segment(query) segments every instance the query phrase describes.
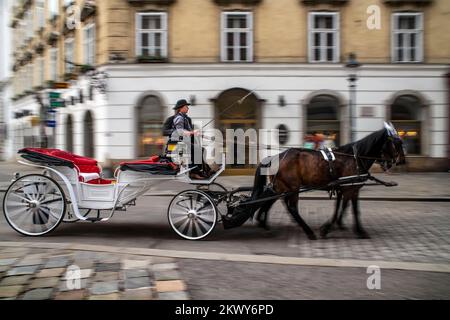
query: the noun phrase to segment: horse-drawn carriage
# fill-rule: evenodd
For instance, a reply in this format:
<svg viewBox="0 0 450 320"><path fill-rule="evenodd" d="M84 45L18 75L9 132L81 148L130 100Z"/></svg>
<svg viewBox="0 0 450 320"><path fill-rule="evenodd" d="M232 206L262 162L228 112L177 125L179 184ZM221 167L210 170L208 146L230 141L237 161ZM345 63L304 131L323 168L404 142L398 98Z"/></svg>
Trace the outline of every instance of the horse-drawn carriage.
<svg viewBox="0 0 450 320"><path fill-rule="evenodd" d="M123 211L136 204L136 199L161 181L176 180L191 184L197 187L180 192L172 198L167 213L170 226L177 234L185 239L194 240L202 239L210 234L218 222L222 222L225 228L229 228L241 225L251 217L259 209L258 219L264 223L267 218L267 212L274 201L284 197L289 211L311 239L315 236L299 215L297 209L298 193L313 190L338 191L346 197L346 190L358 189L372 179L377 184L391 185L374 178L367 172L357 170L356 174L343 175L338 173L350 172L366 161L387 161L386 156L389 152L386 148L393 131L386 130L378 134L376 143L365 153L357 154L354 146L354 154L335 151L336 159L327 161L323 152L300 149L291 149L281 153L280 171L270 176L261 177L259 165L255 179L255 184L251 187L241 187L230 191L214 181L224 171L226 162L223 156L221 167L210 178L202 180L194 180L189 177L190 168L187 161L173 162L171 158L156 156L143 160L122 162L114 174L114 179L105 179L102 175L102 169L96 160L56 149L25 148L18 152L26 161L18 162L42 170L42 172L24 175L16 174L3 199L3 210L7 221L13 229L22 234L30 236L40 236L51 232L62 222L88 221L93 222L109 220L116 211ZM289 170L303 171L302 165L307 171L315 168L325 172L326 177L318 182L304 183L308 178L304 175L288 182ZM326 168L334 166L336 172L334 179L330 178ZM311 159L312 164L298 162L300 158ZM362 140L360 151L369 142ZM100 216L102 211L110 213L105 217ZM344 166L349 161L348 171ZM375 156L380 158L370 157L372 151Z"/></svg>

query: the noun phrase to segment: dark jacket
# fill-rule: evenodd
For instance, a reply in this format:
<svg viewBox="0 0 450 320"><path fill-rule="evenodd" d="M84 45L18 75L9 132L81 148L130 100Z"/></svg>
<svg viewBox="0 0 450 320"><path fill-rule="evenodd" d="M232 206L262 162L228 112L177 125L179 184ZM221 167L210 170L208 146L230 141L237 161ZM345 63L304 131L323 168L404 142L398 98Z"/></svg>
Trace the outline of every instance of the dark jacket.
<svg viewBox="0 0 450 320"><path fill-rule="evenodd" d="M192 119L186 114L180 112L174 117L173 122L173 129L176 130L180 130L191 131L193 130Z"/></svg>

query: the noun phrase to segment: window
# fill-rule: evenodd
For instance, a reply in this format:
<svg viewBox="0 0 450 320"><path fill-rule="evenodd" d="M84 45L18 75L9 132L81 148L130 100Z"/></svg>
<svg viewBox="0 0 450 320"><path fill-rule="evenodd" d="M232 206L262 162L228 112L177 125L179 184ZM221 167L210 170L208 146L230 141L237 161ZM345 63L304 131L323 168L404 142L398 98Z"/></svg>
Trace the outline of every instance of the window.
<svg viewBox="0 0 450 320"><path fill-rule="evenodd" d="M392 20L393 27L392 28L393 32L392 37L392 51L393 62L421 62L423 58L423 17L422 13L394 13Z"/></svg>
<svg viewBox="0 0 450 320"><path fill-rule="evenodd" d="M36 26L35 24L36 28L34 29L39 29L44 27L45 23L44 4L44 0L39 0L37 1L36 2Z"/></svg>
<svg viewBox="0 0 450 320"><path fill-rule="evenodd" d="M408 155L409 154L421 154L422 150L421 146L422 142L422 129L423 113L422 111L423 107L420 100L416 96L410 95L403 95L395 99L394 103L391 106L391 112L390 117L394 126L403 140Z"/></svg>
<svg viewBox="0 0 450 320"><path fill-rule="evenodd" d="M33 64L29 64L28 66L27 75L27 90L32 90L33 84Z"/></svg>
<svg viewBox="0 0 450 320"><path fill-rule="evenodd" d="M58 80L57 79L57 72L58 54L58 49L56 48L51 48L50 51L50 79L54 81Z"/></svg>
<svg viewBox="0 0 450 320"><path fill-rule="evenodd" d="M92 24L85 27L84 32L83 46L84 48L84 60L86 64L91 65L95 65L95 24Z"/></svg>
<svg viewBox="0 0 450 320"><path fill-rule="evenodd" d="M138 130L138 155L141 157L147 156L153 154L159 154L163 153L164 145L164 139L161 135L161 129L163 121L163 110L160 99L155 96L150 95L145 97L137 108Z"/></svg>
<svg viewBox="0 0 450 320"><path fill-rule="evenodd" d="M318 138L323 138L323 144L327 147L334 147L339 145L340 141L340 128L341 124L340 119L339 101L334 96L328 95L318 95L311 99L310 103L306 106L306 128L305 147L312 148L320 147L318 142Z"/></svg>
<svg viewBox="0 0 450 320"><path fill-rule="evenodd" d="M83 123L84 143L84 156L89 157L93 157L95 156L94 143L95 143L94 138L94 122L93 117L91 111L87 111L85 115Z"/></svg>
<svg viewBox="0 0 450 320"><path fill-rule="evenodd" d="M253 24L252 13L248 12L222 12L221 55L221 60L225 62L251 62L253 58Z"/></svg>
<svg viewBox="0 0 450 320"><path fill-rule="evenodd" d="M71 115L69 114L66 119L66 128L65 132L66 136L66 151L71 152L73 152L73 120Z"/></svg>
<svg viewBox="0 0 450 320"><path fill-rule="evenodd" d="M311 12L309 15L309 62L339 62L339 13L315 12Z"/></svg>
<svg viewBox="0 0 450 320"><path fill-rule="evenodd" d="M55 16L59 14L59 0L49 0L48 3L48 7L50 16L50 20L51 19Z"/></svg>
<svg viewBox="0 0 450 320"><path fill-rule="evenodd" d="M136 52L138 56L167 57L167 13L137 13L136 20Z"/></svg>
<svg viewBox="0 0 450 320"><path fill-rule="evenodd" d="M74 69L74 65L68 62L74 62L74 40L72 37L71 39L67 39L65 42L65 73L72 73Z"/></svg>
<svg viewBox="0 0 450 320"><path fill-rule="evenodd" d="M32 12L31 10L27 10L24 17L26 39L28 39L32 37L34 28L33 27L33 17Z"/></svg>
<svg viewBox="0 0 450 320"><path fill-rule="evenodd" d="M44 83L45 79L45 69L44 58L42 57L41 56L38 60L38 64L40 65L39 70L39 85L42 85Z"/></svg>

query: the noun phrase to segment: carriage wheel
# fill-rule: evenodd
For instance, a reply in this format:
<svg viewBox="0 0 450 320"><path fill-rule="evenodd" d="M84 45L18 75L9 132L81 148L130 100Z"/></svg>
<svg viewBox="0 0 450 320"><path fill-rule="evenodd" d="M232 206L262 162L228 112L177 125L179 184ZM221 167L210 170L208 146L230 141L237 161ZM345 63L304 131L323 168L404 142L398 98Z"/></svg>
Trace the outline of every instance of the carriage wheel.
<svg viewBox="0 0 450 320"><path fill-rule="evenodd" d="M179 235L185 239L192 240L198 240L207 236L215 227L217 220L217 210L213 201L206 193L198 190L187 190L181 192L174 197L171 202L168 209L168 216L169 222L173 230Z"/></svg>
<svg viewBox="0 0 450 320"><path fill-rule="evenodd" d="M198 185L197 188L199 190L205 191L220 192L228 193L228 190L222 185L218 183L214 182L213 183L206 185Z"/></svg>
<svg viewBox="0 0 450 320"><path fill-rule="evenodd" d="M66 202L64 193L62 189L56 181L50 177L39 174L29 174L21 177L12 183L6 191L3 201L3 209L6 220L13 229L22 234L30 236L39 236L50 232L56 228L63 219L66 209Z"/></svg>
<svg viewBox="0 0 450 320"><path fill-rule="evenodd" d="M197 186L197 190L199 190L203 191L208 194L209 197L212 198L215 204L216 208L221 216L227 213L227 199L229 192L224 186L218 183L213 182L213 183L206 185L201 185Z"/></svg>
<svg viewBox="0 0 450 320"><path fill-rule="evenodd" d="M73 210L71 205L69 205L65 216L64 215L63 222L66 223L73 223L79 221L80 219L79 220L73 212L72 212ZM83 217L87 217L91 211L91 209L80 209L79 207L79 211L80 213Z"/></svg>

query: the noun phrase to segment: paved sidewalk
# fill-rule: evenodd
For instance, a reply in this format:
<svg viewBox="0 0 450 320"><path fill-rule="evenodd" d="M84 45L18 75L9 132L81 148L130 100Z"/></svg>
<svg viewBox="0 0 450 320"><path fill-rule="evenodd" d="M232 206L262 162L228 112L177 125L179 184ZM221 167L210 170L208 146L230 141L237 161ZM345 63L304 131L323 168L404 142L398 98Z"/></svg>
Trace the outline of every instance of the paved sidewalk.
<svg viewBox="0 0 450 320"><path fill-rule="evenodd" d="M0 299L17 300L46 300L50 299L61 300L183 300L189 299L185 282L181 278L176 261L172 258L142 256L138 255L64 249L56 244L54 249L29 247L25 246L0 246Z"/></svg>

